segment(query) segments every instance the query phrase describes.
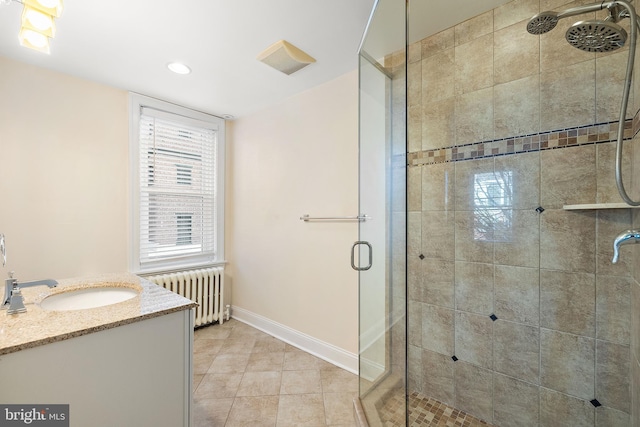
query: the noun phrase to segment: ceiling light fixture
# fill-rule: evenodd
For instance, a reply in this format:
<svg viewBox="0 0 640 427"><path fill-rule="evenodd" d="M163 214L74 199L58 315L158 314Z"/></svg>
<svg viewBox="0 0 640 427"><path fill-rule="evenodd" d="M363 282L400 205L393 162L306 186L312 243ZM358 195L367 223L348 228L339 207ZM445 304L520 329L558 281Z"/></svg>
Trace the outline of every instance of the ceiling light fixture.
<svg viewBox="0 0 640 427"><path fill-rule="evenodd" d="M171 71L175 73L184 75L189 74L191 73L191 69L186 65L178 62L173 62L168 64L167 65L167 66Z"/></svg>
<svg viewBox="0 0 640 427"><path fill-rule="evenodd" d="M55 24L52 16L25 5L22 15L22 28L27 28L40 33L50 38L53 38L55 34Z"/></svg>
<svg viewBox="0 0 640 427"><path fill-rule="evenodd" d="M31 29L25 28L21 28L19 35L20 44L25 47L45 53L49 54L50 52L49 38L46 36L38 32Z"/></svg>
<svg viewBox="0 0 640 427"><path fill-rule="evenodd" d="M60 17L63 7L63 0L13 0L23 4L23 11L21 19L21 26L19 34L20 45L45 53L50 53L49 40L55 36L55 25L54 18ZM12 0L0 0L4 4L8 4Z"/></svg>
<svg viewBox="0 0 640 427"><path fill-rule="evenodd" d="M63 0L22 0L22 2L25 6L29 6L35 9L37 9L46 14L55 17L60 17L63 9Z"/></svg>

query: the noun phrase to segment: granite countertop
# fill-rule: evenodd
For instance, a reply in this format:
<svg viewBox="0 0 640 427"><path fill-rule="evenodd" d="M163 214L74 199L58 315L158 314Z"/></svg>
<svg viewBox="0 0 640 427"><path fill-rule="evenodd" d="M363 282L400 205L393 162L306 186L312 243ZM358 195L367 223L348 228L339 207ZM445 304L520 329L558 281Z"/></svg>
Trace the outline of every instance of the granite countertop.
<svg viewBox="0 0 640 427"><path fill-rule="evenodd" d="M58 280L58 287L37 286L21 289L27 312L14 315L7 315L5 310L0 311L0 355L59 341L175 312L190 309L198 305L194 302L140 277L130 274L121 274L98 277L82 278ZM139 294L129 300L106 306L89 309L66 311L44 311L39 304L44 298L52 294L96 286L125 287L138 290Z"/></svg>

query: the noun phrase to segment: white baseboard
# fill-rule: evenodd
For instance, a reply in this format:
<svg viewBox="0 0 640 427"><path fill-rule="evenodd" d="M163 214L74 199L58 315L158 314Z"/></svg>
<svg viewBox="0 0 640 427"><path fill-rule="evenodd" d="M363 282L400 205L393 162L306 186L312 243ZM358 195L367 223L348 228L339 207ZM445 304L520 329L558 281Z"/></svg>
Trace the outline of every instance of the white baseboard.
<svg viewBox="0 0 640 427"><path fill-rule="evenodd" d="M373 382L380 378L385 372L385 367L374 361L365 358L361 358L361 369L360 374L362 378L368 381Z"/></svg>
<svg viewBox="0 0 640 427"><path fill-rule="evenodd" d="M351 353L333 345L317 339L284 325L280 324L265 317L236 306L231 306L231 317L277 338L293 346L305 351L330 363L358 375L358 358L357 354Z"/></svg>

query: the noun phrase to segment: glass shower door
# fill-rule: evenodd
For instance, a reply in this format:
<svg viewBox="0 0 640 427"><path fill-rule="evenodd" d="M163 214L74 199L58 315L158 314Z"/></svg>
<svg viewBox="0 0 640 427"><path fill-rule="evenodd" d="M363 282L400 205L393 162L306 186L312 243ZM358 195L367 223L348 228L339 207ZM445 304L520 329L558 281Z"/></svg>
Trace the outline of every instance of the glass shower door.
<svg viewBox="0 0 640 427"><path fill-rule="evenodd" d="M406 138L405 107L406 103L405 30L406 15L404 2L393 0L379 0L376 4L360 50L359 65L360 98L359 127L359 215L366 215L366 220L359 223L359 241L355 246L359 251L358 260L353 267L359 269L359 335L360 401L369 426L388 424L391 419L406 420L406 298L405 294L406 212Z"/></svg>

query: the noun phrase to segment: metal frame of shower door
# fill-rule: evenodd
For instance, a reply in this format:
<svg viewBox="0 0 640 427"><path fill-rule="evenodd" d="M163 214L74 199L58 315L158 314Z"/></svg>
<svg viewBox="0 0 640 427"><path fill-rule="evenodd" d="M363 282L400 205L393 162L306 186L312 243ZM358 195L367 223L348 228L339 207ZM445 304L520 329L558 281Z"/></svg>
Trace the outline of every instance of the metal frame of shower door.
<svg viewBox="0 0 640 427"><path fill-rule="evenodd" d="M404 390L405 412L405 425L408 425L408 340L405 338L404 349ZM381 72L387 79L391 91L395 79L393 74L383 67L377 61L364 51L359 53L367 62ZM406 100L408 84L406 59L405 57L404 72L404 91L405 95L404 106L405 112L403 125L404 129L403 151L406 160L408 131L407 128L408 120L406 112L407 104ZM390 343L389 349L389 369L386 369L384 373L372 383L371 387L359 397L364 398L372 392L391 375L391 357L393 344ZM372 249L370 243L360 240L353 245L352 249L360 245L365 245L369 247L369 264L365 267L352 266L355 270L362 271L368 270L371 266L372 262ZM408 170L405 163L405 169L403 177L405 183L404 218L406 224L408 219L408 208L406 195L408 179ZM388 273L389 286L386 290L390 299L393 299L394 289L394 281L392 268L389 266ZM386 331L390 333L389 338L391 341L392 317L392 307L394 302L390 301L387 315L389 320ZM408 325L408 299L404 297L404 304L403 311L404 313L405 331ZM393 141L393 118L392 120L393 113L389 113L389 120L391 132L386 137L388 141ZM390 233L385 240L389 242L393 241L392 235L395 230L389 226ZM403 252L406 259L407 247L407 239L405 237ZM389 156L393 156L393 142L389 143ZM394 210L390 207L387 213L390 221ZM407 262L402 273L406 278L407 274ZM391 106L392 105L393 95L392 92L388 99ZM386 263L389 259L388 254L382 258ZM405 34L405 53L407 50ZM406 280L404 292L407 293L406 284ZM406 236L406 226L403 231ZM405 24L405 32L408 31ZM352 263L354 257L352 251ZM393 110L388 107L388 111Z"/></svg>

